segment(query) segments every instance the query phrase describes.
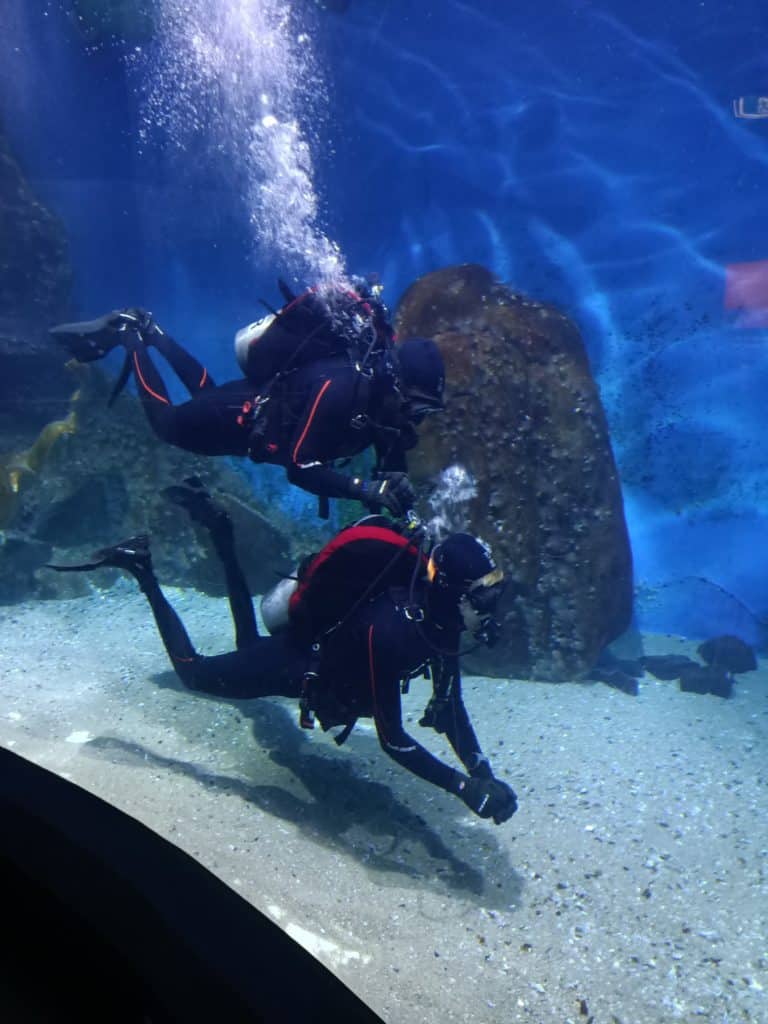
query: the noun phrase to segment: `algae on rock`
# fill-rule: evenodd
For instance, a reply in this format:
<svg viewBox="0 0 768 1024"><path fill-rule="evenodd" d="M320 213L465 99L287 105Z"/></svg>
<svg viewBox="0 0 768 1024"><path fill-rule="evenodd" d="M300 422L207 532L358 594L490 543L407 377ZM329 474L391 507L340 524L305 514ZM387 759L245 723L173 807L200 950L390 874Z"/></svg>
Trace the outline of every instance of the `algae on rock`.
<svg viewBox="0 0 768 1024"><path fill-rule="evenodd" d="M481 266L465 265L442 269L418 279L405 293L396 312L397 335L434 337L446 361L446 410L421 426L419 444L408 457L414 481L425 495L448 465L461 464L474 476L478 493L468 502L468 529L486 539L511 580L503 601L504 632L496 649L472 654L467 665L495 675L565 680L590 670L601 650L630 626L633 595L632 560L618 473L611 447L607 422L579 332L574 324L555 308L512 291Z"/></svg>

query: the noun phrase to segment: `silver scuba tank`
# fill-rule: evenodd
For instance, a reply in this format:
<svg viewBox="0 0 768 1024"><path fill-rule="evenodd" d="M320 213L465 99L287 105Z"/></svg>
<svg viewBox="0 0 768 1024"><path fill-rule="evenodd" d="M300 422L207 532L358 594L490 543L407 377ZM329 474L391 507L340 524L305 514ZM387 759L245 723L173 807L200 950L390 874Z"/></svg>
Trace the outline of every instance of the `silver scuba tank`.
<svg viewBox="0 0 768 1024"><path fill-rule="evenodd" d="M298 579L288 577L280 580L268 591L262 596L260 606L261 615L265 626L271 635L287 627L289 620L289 601L298 584Z"/></svg>

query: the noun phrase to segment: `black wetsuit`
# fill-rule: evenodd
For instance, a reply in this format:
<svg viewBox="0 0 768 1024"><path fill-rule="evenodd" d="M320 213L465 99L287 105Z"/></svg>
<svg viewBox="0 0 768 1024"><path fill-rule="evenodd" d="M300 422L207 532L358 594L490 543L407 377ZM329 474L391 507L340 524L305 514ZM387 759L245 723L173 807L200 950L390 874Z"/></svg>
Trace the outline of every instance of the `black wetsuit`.
<svg viewBox="0 0 768 1024"><path fill-rule="evenodd" d="M267 390L243 378L216 385L204 366L169 336L156 327L144 335L146 342L131 350L132 367L145 413L155 433L169 444L203 455L249 456L253 461L283 465L291 482L312 493L326 497L352 497L351 478L332 467L334 460L354 455L374 446L378 471L403 473L406 469L405 453L417 440L414 428L402 420L394 388L388 376L375 374L370 378L358 371L345 356L325 358L289 371ZM158 349L192 397L180 405L172 404L164 381L150 354L150 346ZM262 406L257 401L266 393L270 397Z"/></svg>
<svg viewBox="0 0 768 1024"><path fill-rule="evenodd" d="M322 724L345 724L359 717L373 717L382 750L408 770L447 791L456 792L457 772L427 751L402 726L400 683L430 665L434 689L429 722L447 737L463 765L476 777L490 774L462 700L458 655L459 631L456 607L438 609L423 580L412 587L390 587L371 600L362 602L322 643L319 663L305 638L300 638L289 628L271 637L259 637L249 592L235 554L230 524L212 531L213 542L224 565L236 635L237 651L206 657L197 653L181 621L164 596L151 568L132 570L149 601L169 657L182 682L192 690L226 698L302 697L305 673L311 668L319 671L311 702ZM410 612L412 603L426 610L423 622Z"/></svg>

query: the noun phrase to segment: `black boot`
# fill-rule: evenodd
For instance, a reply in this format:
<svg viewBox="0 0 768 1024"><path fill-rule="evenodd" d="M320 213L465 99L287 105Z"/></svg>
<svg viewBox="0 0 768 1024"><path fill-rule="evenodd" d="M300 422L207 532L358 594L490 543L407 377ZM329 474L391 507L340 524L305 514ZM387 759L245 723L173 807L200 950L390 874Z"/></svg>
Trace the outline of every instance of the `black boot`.
<svg viewBox="0 0 768 1024"><path fill-rule="evenodd" d="M68 565L46 564L46 567L61 572L71 572L86 571L102 567L111 567L123 569L137 576L150 571L152 567L149 539L146 535L138 535L107 548L101 549L94 553L90 562Z"/></svg>
<svg viewBox="0 0 768 1024"><path fill-rule="evenodd" d="M224 529L231 530L231 520L229 515L224 509L217 505L199 477L191 476L185 479L181 485L173 485L164 489L162 493L167 499L185 508L194 521L214 532Z"/></svg>

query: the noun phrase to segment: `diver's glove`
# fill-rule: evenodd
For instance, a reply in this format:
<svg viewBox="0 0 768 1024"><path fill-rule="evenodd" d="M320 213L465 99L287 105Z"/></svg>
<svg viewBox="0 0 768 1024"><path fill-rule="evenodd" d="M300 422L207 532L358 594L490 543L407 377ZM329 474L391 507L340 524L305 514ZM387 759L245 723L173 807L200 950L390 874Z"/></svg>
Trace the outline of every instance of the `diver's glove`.
<svg viewBox="0 0 768 1024"><path fill-rule="evenodd" d="M455 791L468 808L480 817L485 819L492 818L497 825L511 818L517 809L516 793L505 783L495 778L469 778L456 772L457 778Z"/></svg>
<svg viewBox="0 0 768 1024"><path fill-rule="evenodd" d="M474 779L490 779L494 778L490 764L487 758L481 753L477 752L471 756L472 765L469 769L470 776ZM469 764L469 760L465 763Z"/></svg>
<svg viewBox="0 0 768 1024"><path fill-rule="evenodd" d="M368 482L359 483L359 493L358 498L366 507L375 512L385 508L398 518L404 515L415 504L415 492L405 472L391 472L380 475L378 479Z"/></svg>

